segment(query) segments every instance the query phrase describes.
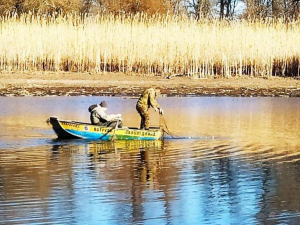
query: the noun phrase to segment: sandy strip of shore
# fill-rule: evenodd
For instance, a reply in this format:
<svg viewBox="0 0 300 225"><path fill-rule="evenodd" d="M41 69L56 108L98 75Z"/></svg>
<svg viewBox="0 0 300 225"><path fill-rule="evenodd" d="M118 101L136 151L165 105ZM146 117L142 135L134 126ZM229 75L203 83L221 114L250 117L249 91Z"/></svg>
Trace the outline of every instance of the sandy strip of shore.
<svg viewBox="0 0 300 225"><path fill-rule="evenodd" d="M274 77L269 79L244 77L236 78L215 78L203 79L187 77L175 77L168 79L164 76L129 75L120 73L107 73L103 74L81 73L0 73L0 96L71 96L84 95L89 96L93 95L98 96L138 96L145 88L152 87L160 88L162 94L170 96L243 96L247 97L264 96L295 97L300 97L300 80L295 78L286 78Z"/></svg>

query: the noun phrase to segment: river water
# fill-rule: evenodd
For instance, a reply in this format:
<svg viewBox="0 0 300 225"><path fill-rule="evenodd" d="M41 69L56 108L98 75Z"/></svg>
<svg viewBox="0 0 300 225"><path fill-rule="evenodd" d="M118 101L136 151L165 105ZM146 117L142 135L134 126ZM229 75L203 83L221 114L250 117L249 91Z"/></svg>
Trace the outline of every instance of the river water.
<svg viewBox="0 0 300 225"><path fill-rule="evenodd" d="M165 112L165 120L173 137L193 137L189 139L169 139L158 141L110 141L58 140L51 128L45 121L51 116L57 116L62 119L89 122L88 106L106 100L109 106L108 113L122 113L124 126L139 126L139 117L135 109L137 99L112 97L2 97L0 104L0 224L300 224L300 132L300 98L264 98L188 97L166 97L157 99ZM158 125L159 120L158 114L151 109L151 125Z"/></svg>

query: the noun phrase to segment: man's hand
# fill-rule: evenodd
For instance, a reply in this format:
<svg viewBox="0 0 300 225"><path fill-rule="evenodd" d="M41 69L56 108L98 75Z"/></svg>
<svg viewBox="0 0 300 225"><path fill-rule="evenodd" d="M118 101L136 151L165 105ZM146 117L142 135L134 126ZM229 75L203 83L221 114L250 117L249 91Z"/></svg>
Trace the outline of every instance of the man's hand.
<svg viewBox="0 0 300 225"><path fill-rule="evenodd" d="M159 112L162 116L164 112L160 107Z"/></svg>

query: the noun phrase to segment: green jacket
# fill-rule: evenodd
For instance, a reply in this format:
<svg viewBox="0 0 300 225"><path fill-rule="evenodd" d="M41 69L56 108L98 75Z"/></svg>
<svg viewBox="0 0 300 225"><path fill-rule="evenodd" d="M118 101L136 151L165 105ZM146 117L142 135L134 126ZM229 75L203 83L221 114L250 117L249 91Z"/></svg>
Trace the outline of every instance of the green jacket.
<svg viewBox="0 0 300 225"><path fill-rule="evenodd" d="M156 95L155 90L153 88L149 88L144 91L140 97L137 103L137 107L142 108L146 110L146 109L151 107L156 108L160 108L159 104L157 103L155 99Z"/></svg>

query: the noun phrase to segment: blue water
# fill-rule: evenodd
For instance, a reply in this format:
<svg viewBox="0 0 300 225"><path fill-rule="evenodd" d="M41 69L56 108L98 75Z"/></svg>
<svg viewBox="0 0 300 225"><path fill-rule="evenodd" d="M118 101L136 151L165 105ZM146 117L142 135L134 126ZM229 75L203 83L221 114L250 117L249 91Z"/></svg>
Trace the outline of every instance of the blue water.
<svg viewBox="0 0 300 225"><path fill-rule="evenodd" d="M165 118L169 129L174 137L187 137L183 139L168 139L160 141L112 141L57 140L55 134L45 121L53 115L66 119L89 122L87 107L91 104L106 100L109 105L108 113L122 113L123 123L129 126L138 126L139 118L134 106L137 99L105 97L25 97L23 98L0 98L0 224L300 224L300 166L299 129L300 121L299 98L293 98L159 98L158 100L165 112ZM151 125L156 125L160 122L158 115L151 110Z"/></svg>

